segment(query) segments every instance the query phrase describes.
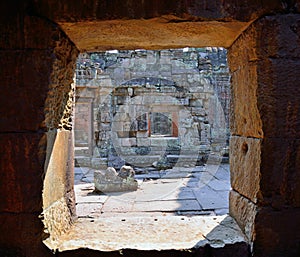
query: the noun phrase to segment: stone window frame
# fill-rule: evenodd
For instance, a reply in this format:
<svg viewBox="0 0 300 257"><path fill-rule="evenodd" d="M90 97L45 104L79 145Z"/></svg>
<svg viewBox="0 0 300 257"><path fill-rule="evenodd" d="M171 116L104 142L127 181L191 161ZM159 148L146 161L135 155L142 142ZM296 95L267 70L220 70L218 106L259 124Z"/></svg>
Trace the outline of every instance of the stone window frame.
<svg viewBox="0 0 300 257"><path fill-rule="evenodd" d="M43 213L47 215L44 216L49 216L49 217L46 217L46 220L48 221L53 218L50 218L50 216L51 215L53 215L52 210L53 212L57 211L59 214L58 216L62 214L63 215L65 214L61 212L60 208L63 207L63 212L68 213L70 208L67 204L74 201L74 195L70 195L72 196L69 196L65 199L61 200L63 201L63 203L59 202L56 203L51 206L52 207L50 211L49 209L49 213ZM66 224L62 224L62 226L65 232L69 230L72 226L74 221L74 216L72 216L73 214L65 220L66 222ZM178 128L177 126L177 130L173 130L174 135L177 135L178 137ZM176 106L171 112L174 113L179 110ZM55 231L54 230L53 238L51 238L51 240L57 236L55 233L57 232ZM69 138L64 138L63 140L68 141L72 140ZM46 224L46 228L48 226L50 227L54 224ZM152 109L152 110L156 110L156 108L160 108L157 106ZM178 114L176 118L178 122ZM53 223L57 222L56 219ZM57 214L58 213L53 214L56 216ZM149 123L148 121L148 125L149 127ZM71 207L74 208L74 206ZM66 201L67 203L64 202ZM58 237L60 236L59 234Z"/></svg>
<svg viewBox="0 0 300 257"><path fill-rule="evenodd" d="M167 137L165 138L172 137L178 137L178 127L176 124L178 123L176 123L178 119L178 115L176 112L172 111L167 112L165 111L162 112L156 111L152 112L149 112L149 116L148 114L149 119L148 121L149 127L148 132L149 130L149 137ZM167 134L154 134L153 135L151 126L153 122L152 118L152 114L155 113L166 113L170 115L171 116L170 121L171 119L171 129L170 127L171 133Z"/></svg>
<svg viewBox="0 0 300 257"><path fill-rule="evenodd" d="M232 216L238 219L238 220L243 223L243 224L240 224L240 226L244 228L249 224L252 224L253 226L254 222L250 222L247 220L248 221L239 220L242 217L239 217L239 214L242 214L238 211L237 211L238 213L237 214L233 213L235 210L234 211L232 207L232 213L230 214L235 214ZM233 195L230 200L232 204L233 203L234 205L235 201L234 203L235 200L233 199ZM247 233L247 234L251 236L252 230L252 228L248 230L251 232ZM69 197L71 198L67 198L70 200L72 200L72 197ZM245 223L243 222L248 223L246 224L244 224ZM66 146L66 143L65 144ZM231 174L232 176L232 173Z"/></svg>

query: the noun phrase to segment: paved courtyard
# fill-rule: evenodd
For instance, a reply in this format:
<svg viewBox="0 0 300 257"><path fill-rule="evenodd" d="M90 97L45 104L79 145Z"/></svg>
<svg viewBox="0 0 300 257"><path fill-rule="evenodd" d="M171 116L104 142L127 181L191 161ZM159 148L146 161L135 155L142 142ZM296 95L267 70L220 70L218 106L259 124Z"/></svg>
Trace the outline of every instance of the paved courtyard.
<svg viewBox="0 0 300 257"><path fill-rule="evenodd" d="M220 165L214 165L198 166L191 168L175 168L167 170L163 172L152 172L148 174L137 174L136 179L139 185L138 190L133 192L111 193L101 194L94 192L93 176L94 170L86 167L75 167L75 186L77 215L80 218L121 217L182 215L186 216L205 215L221 215L228 214L230 182L230 173L228 164L222 164Z"/></svg>
<svg viewBox="0 0 300 257"><path fill-rule="evenodd" d="M83 248L105 251L113 251L125 249L151 250L188 249L193 249L209 245L218 248L239 243L245 243L246 239L237 224L228 214L228 196L230 188L229 164L209 165L190 168L174 168L163 172L153 171L147 174L137 174L136 176L139 186L137 191L130 192L102 194L94 192L93 176L94 170L87 168L75 168L75 187L78 219L69 231L53 241L49 239L45 242L49 247L62 251Z"/></svg>

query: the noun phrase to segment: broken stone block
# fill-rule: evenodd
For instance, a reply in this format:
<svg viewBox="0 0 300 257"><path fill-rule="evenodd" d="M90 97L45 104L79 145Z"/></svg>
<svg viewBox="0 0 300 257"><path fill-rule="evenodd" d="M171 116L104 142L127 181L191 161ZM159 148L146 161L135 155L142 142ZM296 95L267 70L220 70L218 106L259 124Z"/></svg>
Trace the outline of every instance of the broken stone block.
<svg viewBox="0 0 300 257"><path fill-rule="evenodd" d="M118 176L124 179L131 178L133 178L134 180L135 173L134 169L130 166L123 165L120 170L118 174Z"/></svg>
<svg viewBox="0 0 300 257"><path fill-rule="evenodd" d="M94 177L95 191L102 192L102 193L113 192L135 191L138 187L138 183L137 182L134 178L135 173L132 167L128 166L123 166L120 171L119 173L113 168L112 167L108 167L105 171L101 170L97 171L94 172Z"/></svg>

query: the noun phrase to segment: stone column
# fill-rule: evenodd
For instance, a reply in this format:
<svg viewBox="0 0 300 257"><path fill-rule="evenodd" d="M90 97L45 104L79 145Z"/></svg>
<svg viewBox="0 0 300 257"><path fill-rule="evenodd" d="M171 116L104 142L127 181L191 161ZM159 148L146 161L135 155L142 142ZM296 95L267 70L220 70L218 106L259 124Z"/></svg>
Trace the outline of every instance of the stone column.
<svg viewBox="0 0 300 257"><path fill-rule="evenodd" d="M228 56L232 79L231 143L231 176L232 190L230 196L230 213L237 221L252 243L254 256L295 256L299 253L300 239L299 235L300 227L300 105L300 81L298 75L300 71L300 15L285 15L267 16L256 21L238 38L229 50Z"/></svg>
<svg viewBox="0 0 300 257"><path fill-rule="evenodd" d="M44 226L39 216L43 210L43 184L46 176L56 177L56 182L60 182L62 196L52 195L48 202L48 207L58 199L65 198L65 206L69 213L68 217L72 216L72 203L67 201L73 193L72 184L67 178L71 178L70 173L73 168L71 164L72 158L67 151L63 154L57 167L47 174L50 161L54 156L52 150L59 145L57 138L63 138L65 143L61 145L66 149L70 149L70 111L72 99L72 91L73 65L77 55L77 50L56 25L37 17L30 17L25 15L25 1L14 2L5 4L5 10L1 9L1 14L0 60L1 64L0 75L1 79L0 84L0 168L1 172L0 187L1 200L0 205L0 256L49 256L53 255L42 243L44 236ZM60 171L59 167L64 161L64 169ZM56 184L49 182L53 190ZM58 155L62 152L58 146Z"/></svg>

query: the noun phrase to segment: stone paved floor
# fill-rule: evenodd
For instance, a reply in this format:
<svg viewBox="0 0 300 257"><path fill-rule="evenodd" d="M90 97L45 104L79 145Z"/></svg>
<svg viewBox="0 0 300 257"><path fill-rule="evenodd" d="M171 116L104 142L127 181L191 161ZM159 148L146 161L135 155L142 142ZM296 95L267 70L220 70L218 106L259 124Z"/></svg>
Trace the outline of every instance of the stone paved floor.
<svg viewBox="0 0 300 257"><path fill-rule="evenodd" d="M99 194L94 192L93 177L94 170L83 167L75 167L75 186L77 214L80 218L89 218L112 217L154 216L183 215L187 216L204 215L222 215L228 213L228 202L230 186L230 173L228 164L222 164L220 165L213 165L199 166L192 168L174 168L161 173L157 172L153 172L150 174L137 174L136 178L139 184L138 190L133 192Z"/></svg>
<svg viewBox="0 0 300 257"><path fill-rule="evenodd" d="M79 217L70 230L56 239L50 237L43 242L51 249L62 251L84 248L102 251L118 251L124 249L151 250L184 250L193 251L198 248L207 249L207 247L220 249L237 245L246 251L249 247L244 236L236 222L228 214L228 196L230 188L229 165L209 165L202 167L173 169L163 173L156 173L135 175L139 185L138 191L107 194L98 194L94 192L93 177L93 170L86 168L75 168L75 188L77 204L77 213Z"/></svg>

